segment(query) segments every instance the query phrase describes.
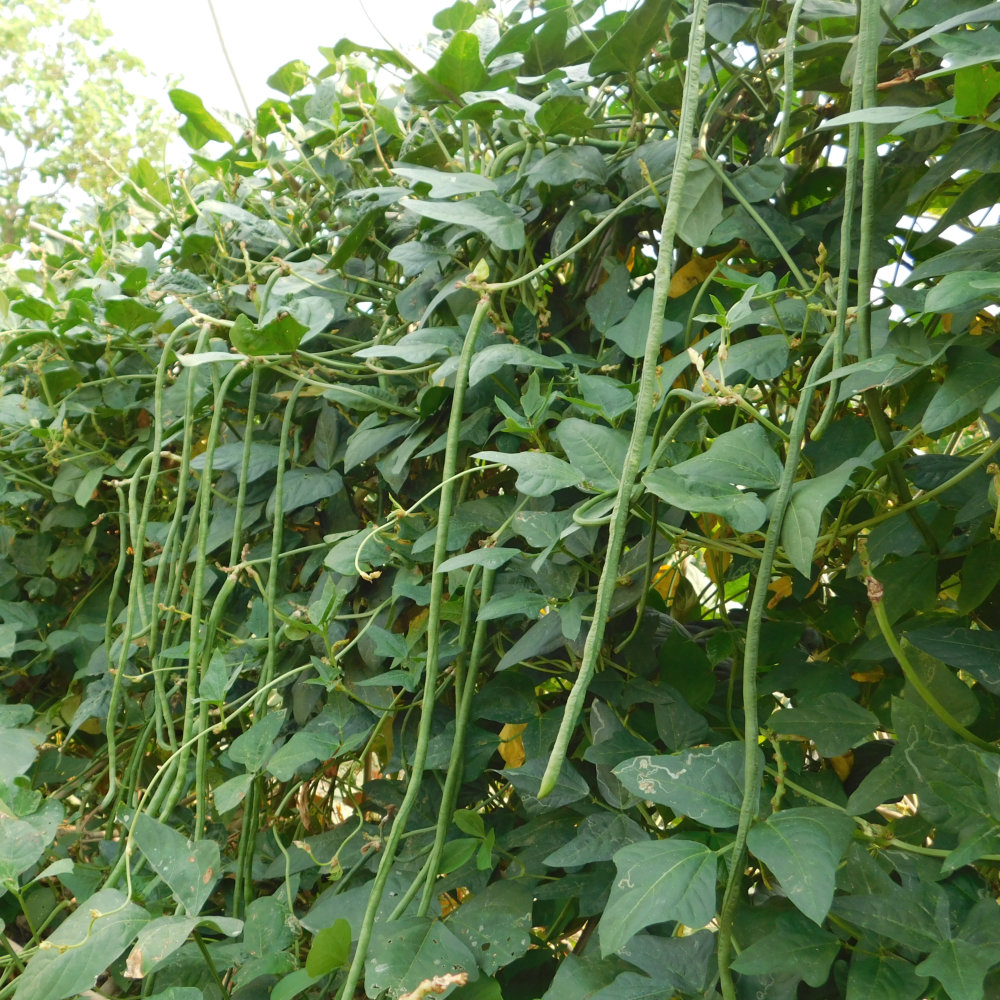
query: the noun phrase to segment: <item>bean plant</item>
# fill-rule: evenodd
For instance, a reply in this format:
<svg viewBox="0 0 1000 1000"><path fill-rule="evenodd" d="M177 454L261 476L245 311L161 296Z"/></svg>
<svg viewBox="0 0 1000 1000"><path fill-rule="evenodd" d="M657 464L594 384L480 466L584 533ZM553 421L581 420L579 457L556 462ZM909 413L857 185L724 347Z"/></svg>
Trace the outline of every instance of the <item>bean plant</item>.
<svg viewBox="0 0 1000 1000"><path fill-rule="evenodd" d="M456 1000L984 999L1000 992L1000 631L1000 423L997 7L958 0L639 1L609 10L597 0L457 1L436 15L425 70L397 51L331 39L318 72L299 60L278 68L252 122L214 115L194 93L172 90L191 164L167 175L141 157L91 218L57 232L33 258L11 258L0 297L0 749L0 1000L110 996L192 1000L455 996Z"/></svg>

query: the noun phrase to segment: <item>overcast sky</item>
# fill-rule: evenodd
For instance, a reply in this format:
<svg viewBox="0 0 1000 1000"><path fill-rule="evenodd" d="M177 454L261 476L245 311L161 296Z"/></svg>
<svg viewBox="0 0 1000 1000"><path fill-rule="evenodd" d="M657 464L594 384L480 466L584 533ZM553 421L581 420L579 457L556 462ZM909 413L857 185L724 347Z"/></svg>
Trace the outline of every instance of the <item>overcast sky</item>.
<svg viewBox="0 0 1000 1000"><path fill-rule="evenodd" d="M267 88L266 78L287 61L301 57L317 70L324 64L317 47L334 45L343 36L365 44L385 47L380 34L411 56L432 27L432 15L449 5L448 0L364 0L242 0L214 0L214 6L230 56L251 109L267 98L281 96ZM208 106L242 112L240 99L222 52L208 0L171 0L153 7L135 0L96 0L105 25L114 32L116 45L139 57L160 81L171 74L183 76L183 87L200 95Z"/></svg>

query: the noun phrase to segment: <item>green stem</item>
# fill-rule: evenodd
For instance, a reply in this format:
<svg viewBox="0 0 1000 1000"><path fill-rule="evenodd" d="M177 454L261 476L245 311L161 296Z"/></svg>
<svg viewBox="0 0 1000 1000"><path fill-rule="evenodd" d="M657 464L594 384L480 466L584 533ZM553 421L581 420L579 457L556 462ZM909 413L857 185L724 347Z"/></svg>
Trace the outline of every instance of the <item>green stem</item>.
<svg viewBox="0 0 1000 1000"><path fill-rule="evenodd" d="M363 971L379 905L409 816L419 795L430 738L440 655L442 612L445 578L436 568L447 558L447 538L456 488L455 475L458 465L461 429L468 378L477 339L489 309L489 298L484 294L479 301L465 337L457 371L449 421L442 477L446 484L441 488L434 554L426 637L427 649L423 695L416 748L411 766L408 785L385 844L360 929L355 955L339 994L340 1000L352 1000Z"/></svg>
<svg viewBox="0 0 1000 1000"><path fill-rule="evenodd" d="M736 991L730 967L732 955L734 917L741 894L747 834L755 816L759 797L758 771L759 763L759 723L757 711L757 673L759 665L761 630L769 599L768 587L781 534L781 530L798 467L817 375L809 377L803 388L792 425L781 479L774 501L750 604L743 664L744 741L745 745L743 796L730 869L720 913L717 949L721 989L725 1000L736 1000ZM813 365L812 371L818 373L824 370L827 357L834 347L835 338L830 336Z"/></svg>
<svg viewBox="0 0 1000 1000"><path fill-rule="evenodd" d="M859 545L859 555L866 582L868 594L879 629L908 682L934 714L950 729L966 741L988 752L997 753L997 748L974 734L956 720L951 713L938 699L914 667L893 630L885 607L883 586L871 573L872 567L864 545Z"/></svg>
<svg viewBox="0 0 1000 1000"><path fill-rule="evenodd" d="M593 620L587 635L579 674L567 700L564 715L539 788L538 798L545 798L555 787L596 666L615 589L629 514L629 506L653 412L657 386L656 372L662 332L662 319L667 301L673 266L673 245L678 226L686 178L693 155L693 143L699 91L701 55L705 39L705 16L709 0L695 0L691 17L692 21L676 155L663 221L653 288L651 312L633 428L623 467L618 497L610 527L606 559L598 586Z"/></svg>
<svg viewBox="0 0 1000 1000"><path fill-rule="evenodd" d="M483 652L485 647L488 628L486 621L477 621L465 678L457 689L456 726L451 755L451 764L448 769L442 796L442 802L435 834L435 839L428 862L428 872L418 909L418 915L426 915L433 899L433 891L464 772L464 757L467 731ZM483 607L490 601L497 570L485 568L478 607ZM469 607L476 606L468 592L465 599ZM459 650L465 649L465 643L460 641Z"/></svg>

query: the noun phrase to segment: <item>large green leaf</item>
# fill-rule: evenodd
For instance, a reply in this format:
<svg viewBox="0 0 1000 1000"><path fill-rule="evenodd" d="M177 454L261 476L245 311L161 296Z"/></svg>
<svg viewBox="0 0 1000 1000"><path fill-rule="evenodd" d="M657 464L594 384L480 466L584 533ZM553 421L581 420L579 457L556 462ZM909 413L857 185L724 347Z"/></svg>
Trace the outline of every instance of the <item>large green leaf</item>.
<svg viewBox="0 0 1000 1000"><path fill-rule="evenodd" d="M738 822L743 795L745 745L740 742L730 742L710 749L700 748L665 756L639 756L614 767L614 774L630 791L644 799L668 806L679 815L686 815L708 826L723 828L735 826ZM762 773L763 757L755 750L758 772Z"/></svg>
<svg viewBox="0 0 1000 1000"><path fill-rule="evenodd" d="M223 125L205 109L202 99L193 93L180 89L173 89L168 92L169 98L175 109L186 116L186 121L179 131L182 137L194 149L200 149L207 141L214 140L228 143L232 141L230 135Z"/></svg>
<svg viewBox="0 0 1000 1000"><path fill-rule="evenodd" d="M143 908L131 902L119 890L103 889L84 901L48 938L49 947L35 953L18 979L14 996L18 1000L64 1000L90 989L99 975L106 970L134 939L149 917Z"/></svg>
<svg viewBox="0 0 1000 1000"><path fill-rule="evenodd" d="M614 854L617 875L599 929L602 955L609 955L621 949L634 934L651 924L673 919L695 929L705 926L714 916L716 897L716 855L703 844L676 838L629 845Z"/></svg>
<svg viewBox="0 0 1000 1000"><path fill-rule="evenodd" d="M445 925L469 948L484 973L491 975L525 953L529 949L532 909L532 892L530 886L517 879L494 883L468 898L447 918Z"/></svg>
<svg viewBox="0 0 1000 1000"><path fill-rule="evenodd" d="M836 871L855 828L853 821L844 813L824 807L792 808L775 813L749 830L747 843L751 852L772 870L786 894L804 914L818 924L826 917L833 899Z"/></svg>
<svg viewBox="0 0 1000 1000"><path fill-rule="evenodd" d="M907 639L915 646L955 668L964 670L970 673L993 693L1000 694L1000 632L940 626L910 630L905 633Z"/></svg>
<svg viewBox="0 0 1000 1000"><path fill-rule="evenodd" d="M983 983L986 973L997 963L997 953L965 940L955 939L942 941L933 948L931 952L916 968L916 974L923 976L933 976L944 986L951 1000L984 1000Z"/></svg>
<svg viewBox="0 0 1000 1000"><path fill-rule="evenodd" d="M922 423L924 431L929 434L937 434L964 418L971 417L996 393L1000 375L1000 359L996 359L978 349L964 349L949 353L949 373L924 412Z"/></svg>
<svg viewBox="0 0 1000 1000"><path fill-rule="evenodd" d="M733 969L743 975L754 976L777 976L797 973L809 986L821 987L828 978L831 966L841 947L839 939L797 913L791 912L778 915L771 933L753 942L741 952L733 964ZM780 947L775 946L780 940Z"/></svg>
<svg viewBox="0 0 1000 1000"><path fill-rule="evenodd" d="M491 193L482 193L460 201L436 202L404 197L399 202L401 206L421 217L473 229L483 233L499 250L519 250L524 246L525 240L524 222L512 210L508 204Z"/></svg>
<svg viewBox="0 0 1000 1000"><path fill-rule="evenodd" d="M220 876L220 849L214 840L191 841L175 830L142 812L137 818L134 833L135 841L153 869L166 883L190 916L197 916Z"/></svg>
<svg viewBox="0 0 1000 1000"><path fill-rule="evenodd" d="M563 368L562 362L555 358L545 356L524 346L510 343L502 343L492 345L477 351L470 367L469 376L469 385L473 386L508 365L525 366L535 369L559 370Z"/></svg>
<svg viewBox="0 0 1000 1000"><path fill-rule="evenodd" d="M640 6L631 12L626 20L598 50L590 61L589 72L595 76L607 73L625 72L630 75L637 70L656 41L663 38L669 4L667 0L645 0Z"/></svg>
<svg viewBox="0 0 1000 1000"><path fill-rule="evenodd" d="M737 486L742 488L772 490L777 488L782 474L782 463L775 451L768 433L758 423L749 423L719 435L705 453L673 466L674 473L715 486Z"/></svg>
<svg viewBox="0 0 1000 1000"><path fill-rule="evenodd" d="M488 85L489 77L480 59L480 42L476 35L468 31L457 31L453 36L433 67L428 71L427 76L450 92L450 96L457 96L469 91L476 91Z"/></svg>
<svg viewBox="0 0 1000 1000"><path fill-rule="evenodd" d="M229 332L233 346L243 354L250 356L292 353L298 347L309 328L287 313L258 328L243 314L238 316Z"/></svg>
<svg viewBox="0 0 1000 1000"><path fill-rule="evenodd" d="M859 948L853 954L848 975L846 1000L916 1000L924 995L928 978L917 973L913 964L905 959L892 954L867 953Z"/></svg>
<svg viewBox="0 0 1000 1000"><path fill-rule="evenodd" d="M778 734L804 736L811 739L822 756L831 757L843 754L863 740L869 739L880 726L877 717L840 692L827 692L799 707L777 710L766 723L768 727Z"/></svg>
<svg viewBox="0 0 1000 1000"><path fill-rule="evenodd" d="M625 432L575 418L569 417L562 420L554 434L574 469L582 474L585 485L597 490L614 490L618 488L628 446L628 436Z"/></svg>
<svg viewBox="0 0 1000 1000"><path fill-rule="evenodd" d="M832 911L850 924L867 930L920 952L926 952L937 946L948 934L949 921L947 897L938 885L925 883L912 888L897 887L869 895L836 896Z"/></svg>
<svg viewBox="0 0 1000 1000"><path fill-rule="evenodd" d="M382 922L376 926L365 967L365 988L368 995L375 996L385 989L396 995L436 976L466 972L470 980L478 978L478 967L474 956L465 943L440 921L422 917L406 917L399 920Z"/></svg>
<svg viewBox="0 0 1000 1000"><path fill-rule="evenodd" d="M63 808L60 802L54 799L49 799L36 808L32 807L17 816L10 814L12 803L0 802L0 890L7 881L16 883L17 877L32 866L55 839L59 825L63 818Z"/></svg>
<svg viewBox="0 0 1000 1000"><path fill-rule="evenodd" d="M642 482L650 492L684 511L717 514L729 522L735 530L742 533L754 531L762 526L767 517L767 508L753 492L744 492L733 486L715 485L701 481L696 470L689 475L680 475L674 469L660 468L644 476Z"/></svg>
<svg viewBox="0 0 1000 1000"><path fill-rule="evenodd" d="M582 473L563 460L555 456L536 452L522 452L510 453L495 451L481 451L474 454L473 458L489 462L503 463L518 472L517 485L518 491L527 496L536 497L548 496L557 490L581 484L583 477Z"/></svg>
<svg viewBox="0 0 1000 1000"><path fill-rule="evenodd" d="M914 645L904 636L901 644L914 671L939 704L961 725L970 726L981 712L979 702L971 689L941 661ZM903 696L907 698L922 697L917 691L908 685L904 690Z"/></svg>
<svg viewBox="0 0 1000 1000"><path fill-rule="evenodd" d="M616 850L627 843L644 841L647 837L641 826L624 814L609 814L599 813L585 817L579 826L576 837L544 859L546 865L552 867L573 867L611 859Z"/></svg>
<svg viewBox="0 0 1000 1000"><path fill-rule="evenodd" d="M609 327L605 332L605 336L616 345L630 358L637 359L644 356L649 328L651 322L653 298L651 287L643 289L633 303L627 296L610 301L596 301L600 292L588 299L588 311L593 307L596 313L607 317L622 316L620 320ZM680 326L671 321L662 320L660 343L679 332Z"/></svg>
<svg viewBox="0 0 1000 1000"><path fill-rule="evenodd" d="M843 491L855 469L864 462L856 458L847 460L836 469L816 478L795 483L791 493L781 533L782 544L790 561L798 572L808 578L812 576L812 561L821 526L825 507Z"/></svg>
<svg viewBox="0 0 1000 1000"><path fill-rule="evenodd" d="M431 198L440 199L456 197L460 195L490 191L496 193L497 187L494 181L480 174L465 172L447 172L423 167L409 166L395 166L392 171L415 186L426 185L430 188L428 193Z"/></svg>

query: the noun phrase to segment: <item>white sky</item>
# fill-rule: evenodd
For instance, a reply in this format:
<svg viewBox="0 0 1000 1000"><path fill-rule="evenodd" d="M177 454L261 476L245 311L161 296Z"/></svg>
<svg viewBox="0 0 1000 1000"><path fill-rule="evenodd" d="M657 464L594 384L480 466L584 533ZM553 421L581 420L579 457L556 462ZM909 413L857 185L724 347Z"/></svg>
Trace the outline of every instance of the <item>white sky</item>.
<svg viewBox="0 0 1000 1000"><path fill-rule="evenodd" d="M395 46L412 56L432 27L433 14L449 6L449 0L364 0L272 0L214 0L214 7L240 83L252 110L266 98L283 96L267 87L265 79L288 60L303 59L315 70L326 64L317 47L332 46L343 36L370 46L386 47L379 31ZM157 82L145 88L154 97L157 85L165 95L168 76L183 76L180 86L199 95L208 107L243 112L239 96L222 52L207 0L173 0L153 7L135 0L96 0L105 25L114 32L114 43L141 59Z"/></svg>

